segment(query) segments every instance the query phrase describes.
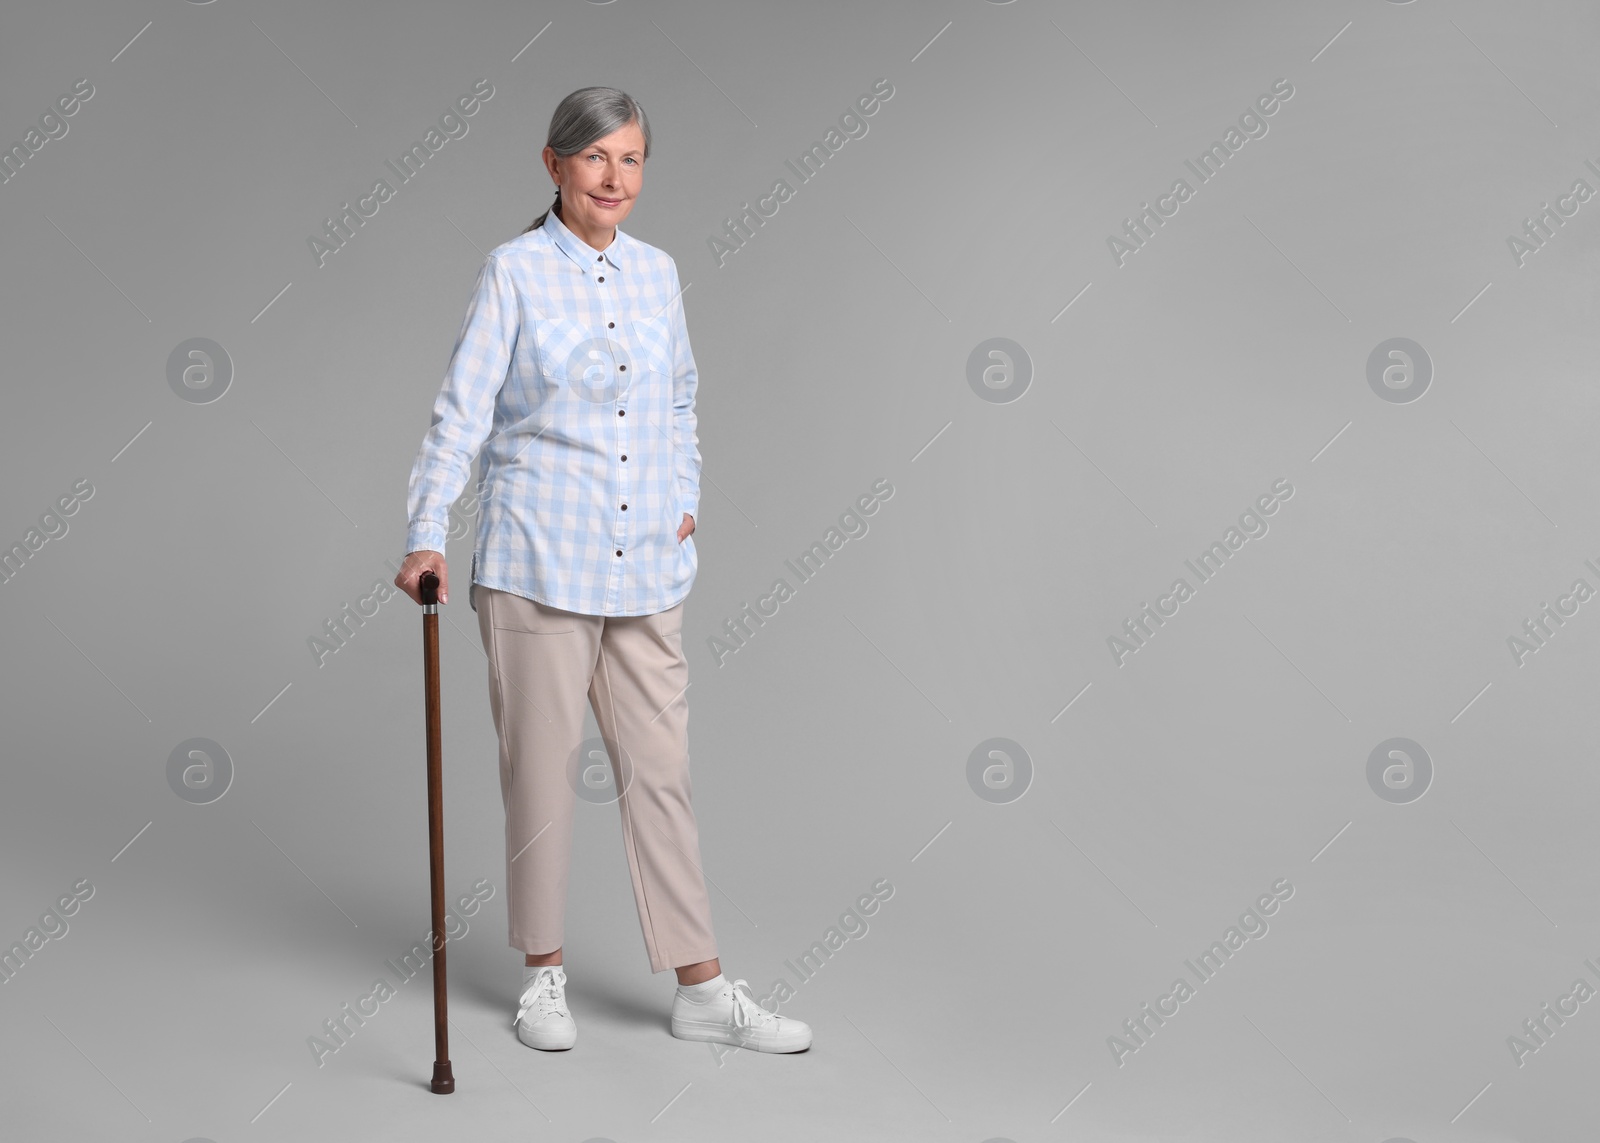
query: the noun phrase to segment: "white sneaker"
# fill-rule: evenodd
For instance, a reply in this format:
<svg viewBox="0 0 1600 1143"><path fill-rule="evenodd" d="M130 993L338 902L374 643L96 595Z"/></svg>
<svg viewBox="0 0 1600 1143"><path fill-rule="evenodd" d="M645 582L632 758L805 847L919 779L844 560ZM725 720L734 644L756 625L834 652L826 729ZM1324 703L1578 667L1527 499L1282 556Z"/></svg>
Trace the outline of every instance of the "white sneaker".
<svg viewBox="0 0 1600 1143"><path fill-rule="evenodd" d="M724 986L720 993L701 1004L696 1004L680 992L675 995L671 1016L671 1032L676 1037L687 1040L722 1043L768 1053L787 1053L807 1050L812 1044L812 1031L807 1023L770 1012L757 1004L745 980L739 978Z"/></svg>
<svg viewBox="0 0 1600 1143"><path fill-rule="evenodd" d="M569 1050L576 1041L576 1026L564 999L565 972L560 965L540 966L536 975L529 981L519 1000L520 1007L515 1020L519 1038L524 1045L543 1050Z"/></svg>

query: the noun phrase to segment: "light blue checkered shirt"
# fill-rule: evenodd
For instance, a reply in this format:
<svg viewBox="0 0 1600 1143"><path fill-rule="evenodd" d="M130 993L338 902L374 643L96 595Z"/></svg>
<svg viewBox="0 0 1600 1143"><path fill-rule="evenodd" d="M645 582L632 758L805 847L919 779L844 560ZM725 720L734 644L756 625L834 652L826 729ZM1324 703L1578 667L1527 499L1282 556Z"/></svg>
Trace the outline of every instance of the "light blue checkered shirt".
<svg viewBox="0 0 1600 1143"><path fill-rule="evenodd" d="M444 550L451 505L467 485L473 458L482 449L483 479L471 581L575 612L616 616L651 614L673 606L688 594L698 569L693 537L677 540L684 512L698 520L700 460L694 405L697 382L675 262L668 254L617 229L611 245L596 251L550 212L543 226L495 247L483 264L409 481L406 551Z"/></svg>

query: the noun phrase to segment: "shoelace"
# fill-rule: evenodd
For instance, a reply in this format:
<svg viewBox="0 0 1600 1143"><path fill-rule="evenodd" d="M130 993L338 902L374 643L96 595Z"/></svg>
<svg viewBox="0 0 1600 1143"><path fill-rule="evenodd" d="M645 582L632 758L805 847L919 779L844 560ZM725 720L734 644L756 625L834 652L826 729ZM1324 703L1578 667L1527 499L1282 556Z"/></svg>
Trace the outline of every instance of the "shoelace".
<svg viewBox="0 0 1600 1143"><path fill-rule="evenodd" d="M547 970L541 970L529 984L519 999L519 1010L513 1024L520 1024L524 1016L531 1010L537 1010L534 1023L553 1012L564 1015L568 1014L564 1003L557 998L555 973Z"/></svg>
<svg viewBox="0 0 1600 1143"><path fill-rule="evenodd" d="M732 981L733 1009L733 1021L736 1028L748 1030L753 1027L764 1026L778 1019L777 1015L762 1008L755 1000L746 980L739 979Z"/></svg>

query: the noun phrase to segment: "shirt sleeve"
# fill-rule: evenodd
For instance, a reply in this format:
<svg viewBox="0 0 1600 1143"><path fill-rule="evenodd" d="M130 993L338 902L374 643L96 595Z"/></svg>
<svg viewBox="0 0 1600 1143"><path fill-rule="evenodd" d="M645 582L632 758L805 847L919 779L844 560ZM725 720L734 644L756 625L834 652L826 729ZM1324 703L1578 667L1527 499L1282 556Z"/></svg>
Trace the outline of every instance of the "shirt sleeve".
<svg viewBox="0 0 1600 1143"><path fill-rule="evenodd" d="M431 423L418 452L409 478L406 553L425 549L443 552L447 535L449 507L465 487L473 460L490 431L495 400L505 380L519 328L519 309L512 280L495 255L489 254L482 265L440 391L433 406Z"/></svg>
<svg viewBox="0 0 1600 1143"><path fill-rule="evenodd" d="M674 356L673 395L673 437L677 494L680 513L691 515L698 529L699 512L701 461L698 445L695 403L697 388L697 368L690 344L677 269L674 261L671 266L674 291L671 314L672 340Z"/></svg>

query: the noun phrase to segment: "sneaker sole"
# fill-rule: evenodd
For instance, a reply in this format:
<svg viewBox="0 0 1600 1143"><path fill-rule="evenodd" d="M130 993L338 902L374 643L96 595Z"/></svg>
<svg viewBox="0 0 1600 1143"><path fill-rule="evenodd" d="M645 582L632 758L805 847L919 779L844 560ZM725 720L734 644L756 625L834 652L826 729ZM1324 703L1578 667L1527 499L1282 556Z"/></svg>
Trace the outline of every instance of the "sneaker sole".
<svg viewBox="0 0 1600 1143"><path fill-rule="evenodd" d="M569 1050L574 1046L576 1037L575 1033L563 1043L558 1040L545 1039L544 1042L539 1042L542 1037L529 1033L525 1033L519 1028L518 1033L519 1041L526 1046L540 1050L549 1051L556 1051Z"/></svg>
<svg viewBox="0 0 1600 1143"><path fill-rule="evenodd" d="M686 1020L675 1017L671 1021L671 1032L677 1038L699 1042L713 1042L773 1054L785 1054L808 1050L812 1041L809 1036L802 1042L751 1041L729 1031L726 1025L717 1023Z"/></svg>

